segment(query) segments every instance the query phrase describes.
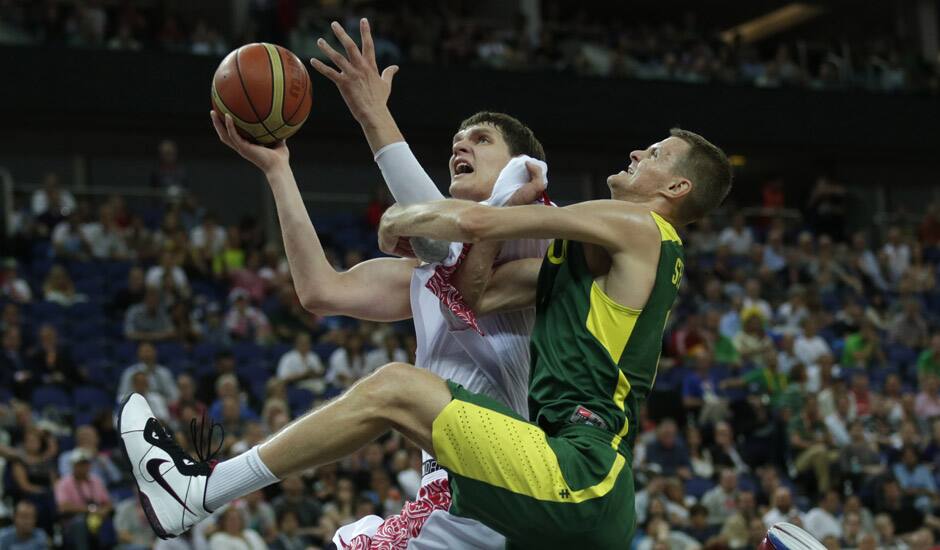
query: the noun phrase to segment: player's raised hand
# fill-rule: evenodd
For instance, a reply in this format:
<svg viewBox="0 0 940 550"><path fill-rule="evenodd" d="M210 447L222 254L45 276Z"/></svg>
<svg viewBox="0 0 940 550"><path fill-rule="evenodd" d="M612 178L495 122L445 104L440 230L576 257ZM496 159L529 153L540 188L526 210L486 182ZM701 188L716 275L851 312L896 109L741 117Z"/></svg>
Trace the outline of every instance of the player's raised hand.
<svg viewBox="0 0 940 550"><path fill-rule="evenodd" d="M540 166L536 163L531 161L527 161L526 166L529 176L529 181L521 186L510 198L507 202L507 206L515 206L528 205L540 199L547 185L545 176Z"/></svg>
<svg viewBox="0 0 940 550"><path fill-rule="evenodd" d="M220 140L266 173L279 166L287 164L289 160L289 152L286 141L282 140L269 147L259 145L249 142L238 133L232 118L229 114L224 115L224 119L216 111L212 110L209 115Z"/></svg>
<svg viewBox="0 0 940 550"><path fill-rule="evenodd" d="M328 57L336 67L335 69L315 58L310 60L313 68L336 84L353 116L361 123L367 120L372 113L385 108L391 91L392 81L399 68L397 65L388 66L380 73L377 66L373 41L368 20L364 18L359 21L362 41L361 51L338 22L332 22L331 28L347 54L338 53L324 38L318 39L317 45Z"/></svg>

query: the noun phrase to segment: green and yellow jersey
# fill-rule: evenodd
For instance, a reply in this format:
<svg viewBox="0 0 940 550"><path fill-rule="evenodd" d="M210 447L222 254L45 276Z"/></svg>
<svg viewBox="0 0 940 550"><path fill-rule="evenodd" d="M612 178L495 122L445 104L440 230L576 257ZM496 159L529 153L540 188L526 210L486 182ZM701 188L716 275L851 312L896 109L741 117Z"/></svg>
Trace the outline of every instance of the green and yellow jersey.
<svg viewBox="0 0 940 550"><path fill-rule="evenodd" d="M673 226L660 216L650 212L660 230L661 242L660 256L652 292L642 311L619 305L605 294L588 268L583 245L576 241L555 240L549 248L540 271L537 288L536 321L531 340L531 370L529 392L529 417L550 434L567 424L585 424L600 427L616 434L612 445L617 449L623 440L631 449L636 434L635 425L639 403L646 398L654 383L662 345L662 335L683 274L684 256L681 240Z"/></svg>

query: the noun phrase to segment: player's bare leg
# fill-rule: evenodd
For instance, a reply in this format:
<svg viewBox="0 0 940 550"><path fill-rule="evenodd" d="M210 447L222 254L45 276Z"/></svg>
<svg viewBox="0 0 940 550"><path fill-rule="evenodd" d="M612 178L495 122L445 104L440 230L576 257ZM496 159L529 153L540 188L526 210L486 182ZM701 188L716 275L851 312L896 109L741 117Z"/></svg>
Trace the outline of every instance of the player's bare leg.
<svg viewBox="0 0 940 550"><path fill-rule="evenodd" d="M442 379L424 370L402 363L393 363L385 366L356 384L342 396L324 406L297 419L260 446L259 451L260 457L274 475L281 478L314 466L333 462L350 454L389 430L396 429L423 449L432 452L431 428L433 421L451 400L451 393Z"/></svg>
<svg viewBox="0 0 940 550"><path fill-rule="evenodd" d="M162 538L175 537L203 519L220 506L299 471L335 461L353 452L391 429L396 429L427 451L433 452L431 432L433 421L451 400L450 390L442 379L428 372L403 363L391 363L356 384L343 396L291 423L264 443L218 465L211 460L212 453L198 449L199 460L194 460L177 445L172 434L154 417L145 399L140 394L132 394L123 405L118 416L118 430L138 485L141 502L153 529Z"/></svg>

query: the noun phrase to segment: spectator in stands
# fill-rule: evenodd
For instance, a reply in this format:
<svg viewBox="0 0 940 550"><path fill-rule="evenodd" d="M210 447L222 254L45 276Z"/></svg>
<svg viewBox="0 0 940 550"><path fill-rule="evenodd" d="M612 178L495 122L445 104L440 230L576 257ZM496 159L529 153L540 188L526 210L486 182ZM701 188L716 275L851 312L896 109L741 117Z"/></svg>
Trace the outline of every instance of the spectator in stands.
<svg viewBox="0 0 940 550"><path fill-rule="evenodd" d="M827 491L830 487L830 467L837 457L829 432L819 417L818 404L815 395L807 395L802 411L789 422L789 439L793 462L797 472L802 473L812 471L815 477L817 489L820 493Z"/></svg>
<svg viewBox="0 0 940 550"><path fill-rule="evenodd" d="M270 324L265 314L260 310L249 303L247 292L242 289L236 289L231 292L229 299L232 304L225 317L225 326L229 334L234 340L255 341L259 343L267 342L271 336Z"/></svg>
<svg viewBox="0 0 940 550"><path fill-rule="evenodd" d="M851 402L848 394L842 394L836 397L836 405L834 411L824 417L823 421L828 431L832 442L840 449L851 443L851 437L849 433L849 425L854 420L854 416L851 410Z"/></svg>
<svg viewBox="0 0 940 550"><path fill-rule="evenodd" d="M749 278L745 284L745 295L742 304L742 309L747 311L754 310L760 313L761 318L768 323L773 317L773 313L769 303L762 296L762 289L760 281L756 278Z"/></svg>
<svg viewBox="0 0 940 550"><path fill-rule="evenodd" d="M840 547L858 548L863 533L860 515L856 512L848 511L843 514L842 529L842 535L839 540Z"/></svg>
<svg viewBox="0 0 940 550"><path fill-rule="evenodd" d="M63 266L57 264L52 267L43 284L44 300L55 303L67 308L75 303L87 301L87 296L76 292L74 285L68 273Z"/></svg>
<svg viewBox="0 0 940 550"><path fill-rule="evenodd" d="M904 535L919 529L924 523L924 514L914 507L911 499L905 498L897 481L889 478L882 484L880 498L876 500L875 512L887 514L891 519L899 535Z"/></svg>
<svg viewBox="0 0 940 550"><path fill-rule="evenodd" d="M151 186L166 190L168 194L178 195L187 190L188 176L184 167L178 161L178 148L176 142L168 138L159 143L157 164L151 175Z"/></svg>
<svg viewBox="0 0 940 550"><path fill-rule="evenodd" d="M708 512L705 507L700 504L696 504L690 507L689 518L689 525L681 530L703 545L718 533L719 526L708 522Z"/></svg>
<svg viewBox="0 0 940 550"><path fill-rule="evenodd" d="M937 332L931 337L928 348L924 349L917 357L916 365L918 377L922 377L928 375L936 377L940 377L940 332Z"/></svg>
<svg viewBox="0 0 940 550"><path fill-rule="evenodd" d="M283 355L279 361L276 376L286 384L308 389L316 395L321 395L326 387L323 378L324 372L324 367L318 355L311 350L311 344L309 334L299 332L294 341L294 348Z"/></svg>
<svg viewBox="0 0 940 550"><path fill-rule="evenodd" d="M676 423L671 419L666 418L657 427L655 440L646 447L646 462L650 468L666 476L678 476L683 479L689 479L691 475L691 467L689 461L688 449L678 436Z"/></svg>
<svg viewBox="0 0 940 550"><path fill-rule="evenodd" d="M241 241L241 237L237 226L232 226L227 229L225 242L221 251L213 258L212 265L212 269L213 273L217 278L224 279L231 273L243 267L245 262L245 253Z"/></svg>
<svg viewBox="0 0 940 550"><path fill-rule="evenodd" d="M72 473L61 478L55 483L55 496L59 513L64 516L66 525L66 539L79 546L84 546L81 541L101 541L100 537L103 533L101 527L112 511L111 499L101 479L91 472L90 457L83 450L72 454Z"/></svg>
<svg viewBox="0 0 940 550"><path fill-rule="evenodd" d="M874 518L874 523L878 533L878 548L882 550L907 550L908 546L896 536L894 524L890 516L886 514L880 514Z"/></svg>
<svg viewBox="0 0 940 550"><path fill-rule="evenodd" d="M725 467L734 469L735 471L746 472L750 469L744 461L736 448L733 433L731 426L728 422L717 422L714 428L714 442L710 448L710 452L715 467Z"/></svg>
<svg viewBox="0 0 940 550"><path fill-rule="evenodd" d="M337 388L346 388L364 375L368 374L362 337L358 332L352 331L345 335L342 346L334 351L329 358L329 365L326 376L326 381Z"/></svg>
<svg viewBox="0 0 940 550"><path fill-rule="evenodd" d="M226 234L225 230L222 226L218 225L216 217L212 213L207 213L203 218L202 222L190 232L190 244L196 250L204 254L207 259L211 261L214 256L222 251L225 243Z"/></svg>
<svg viewBox="0 0 940 550"><path fill-rule="evenodd" d="M32 302L32 291L28 283L23 278L19 277L18 270L18 264L15 258L5 258L3 261L3 268L0 272L0 296L4 297L16 303L22 304Z"/></svg>
<svg viewBox="0 0 940 550"><path fill-rule="evenodd" d="M730 251L733 255L742 256L746 255L750 251L753 241L753 237L750 228L745 225L745 220L744 216L740 214L736 214L732 219L731 226L725 228L720 234L718 240L719 245L723 245L728 246Z"/></svg>
<svg viewBox="0 0 940 550"><path fill-rule="evenodd" d="M118 291L111 303L111 310L116 314L123 315L133 305L144 301L146 291L144 270L138 266L133 266L128 273L128 277L127 286Z"/></svg>
<svg viewBox="0 0 940 550"><path fill-rule="evenodd" d="M906 445L901 452L901 461L893 466L893 473L905 497L913 500L914 507L928 515L938 499L937 488L933 475L925 464L919 463L918 451L914 446Z"/></svg>
<svg viewBox="0 0 940 550"><path fill-rule="evenodd" d="M818 373L818 365L820 357L824 355L831 355L831 349L825 339L818 334L818 326L816 320L811 317L807 317L801 323L802 333L794 340L794 353L797 359L806 366L809 372L815 371ZM818 374L815 377L818 384ZM814 375L810 375L811 380Z"/></svg>
<svg viewBox="0 0 940 550"><path fill-rule="evenodd" d="M233 398L238 404L239 413L238 417L248 419L256 420L258 415L249 407L247 397L243 392L243 388L240 384L239 378L233 373L226 373L220 375L215 382L215 389L217 398L213 402L208 411L209 416L213 418L221 418L223 415L224 402L226 398Z"/></svg>
<svg viewBox="0 0 940 550"><path fill-rule="evenodd" d="M777 488L773 495L770 509L764 515L762 519L766 529L779 522L795 522L804 523L804 516L797 507L793 505L791 492L789 488L781 486Z"/></svg>
<svg viewBox="0 0 940 550"><path fill-rule="evenodd" d="M269 546L270 550L305 550L310 544L310 539L300 534L300 524L296 513L290 509L286 509L277 516L277 534L273 541Z"/></svg>
<svg viewBox="0 0 940 550"><path fill-rule="evenodd" d="M173 375L171 371L157 362L157 351L153 344L147 342L143 342L138 345L138 362L126 368L122 373L118 388L118 402L122 402L132 390L134 375L140 371L147 375L149 390L162 396L166 404L175 402L179 397Z"/></svg>
<svg viewBox="0 0 940 550"><path fill-rule="evenodd" d="M22 352L22 342L21 331L18 326L12 325L4 328L2 340L2 349L0 349L0 379L10 386L14 396L20 399L29 400L33 388L38 382L28 361Z"/></svg>
<svg viewBox="0 0 940 550"><path fill-rule="evenodd" d="M295 475L285 478L281 483L282 494L273 500L272 504L278 517L280 517L289 510L295 513L301 527L296 532L298 536L320 537L322 532L319 528L321 517L323 513L320 503L306 492L304 483L300 476ZM351 491L351 483L347 478L348 485ZM339 485L343 485L342 479Z"/></svg>
<svg viewBox="0 0 940 550"><path fill-rule="evenodd" d="M155 417L168 424L171 419L168 402L163 395L158 392L150 390L150 379L147 372L143 371L135 371L131 377L131 392L141 394L146 398L152 409Z"/></svg>
<svg viewBox="0 0 940 550"><path fill-rule="evenodd" d="M37 384L68 386L80 385L84 382L85 378L73 361L67 349L59 345L58 332L53 324L42 324L38 330L39 342L28 358Z"/></svg>
<svg viewBox="0 0 940 550"><path fill-rule="evenodd" d="M43 178L42 186L33 192L30 203L33 216L37 218L48 217L64 217L76 208L76 201L71 192L61 187L59 177L55 172L48 172Z"/></svg>
<svg viewBox="0 0 940 550"><path fill-rule="evenodd" d="M152 267L147 271L145 279L147 287L161 289L165 287L164 279L169 278L173 287L179 293L183 296L188 296L189 292L189 282L184 270L180 267L178 255L169 250L163 252L160 258L160 264Z"/></svg>
<svg viewBox="0 0 940 550"><path fill-rule="evenodd" d="M207 408L206 404L199 400L196 395L196 383L191 375L186 373L181 373L176 380L178 398L170 404L169 408L171 417L179 421L183 421L188 422L189 418L180 417L181 410L186 407L191 407L194 412L194 416L201 418L203 414L207 412Z"/></svg>
<svg viewBox="0 0 940 550"><path fill-rule="evenodd" d="M57 441L51 434L36 427L23 427L22 444L16 449L16 455L9 465L13 482L10 492L15 500L26 498L37 507L39 525L48 531L55 515L55 499L52 491L58 478L55 465L55 459L58 449ZM28 417L31 411L25 407L25 413Z"/></svg>
<svg viewBox="0 0 940 550"><path fill-rule="evenodd" d="M118 550L140 550L152 548L155 541L154 533L147 520L138 495L138 489L134 487L134 494L118 503L115 508L114 521L114 527L119 545Z"/></svg>
<svg viewBox="0 0 940 550"><path fill-rule="evenodd" d="M908 269L911 262L911 249L907 242L903 240L900 227L893 226L888 229L886 237L886 241L882 248L882 252L886 255L890 268L888 274L892 283L896 285L901 279Z"/></svg>
<svg viewBox="0 0 940 550"><path fill-rule="evenodd" d="M920 384L921 390L917 395L915 405L916 414L918 418L928 420L940 416L940 377L931 375L928 375L921 378Z"/></svg>
<svg viewBox="0 0 940 550"><path fill-rule="evenodd" d="M14 550L47 550L50 546L48 538L44 531L36 528L37 520L37 510L35 505L27 500L21 500L16 504L13 519L13 525L0 529L0 548Z"/></svg>
<svg viewBox="0 0 940 550"><path fill-rule="evenodd" d="M369 373L373 372L380 367L386 364L394 362L407 362L407 353L400 346L399 336L393 333L389 333L382 341L383 345L367 353L365 360L365 371Z"/></svg>
<svg viewBox="0 0 940 550"><path fill-rule="evenodd" d="M246 527L244 518L241 511L235 505L231 505L221 513L218 521L219 529L209 537L209 550L265 550L267 546L259 533Z"/></svg>
<svg viewBox="0 0 940 550"><path fill-rule="evenodd" d="M264 491L258 490L248 494L244 498L244 505L241 511L246 523L246 527L262 535L265 540L272 540L276 536L277 530L277 526L276 515L273 508L265 499Z"/></svg>
<svg viewBox="0 0 940 550"><path fill-rule="evenodd" d="M102 480L108 487L116 485L123 480L123 475L109 454L104 452L99 448L100 440L97 430L91 425L83 425L76 428L75 435L76 444L73 449L60 454L58 460L58 467L60 475L64 476L72 473L72 466L78 452L89 459L92 474Z"/></svg>
<svg viewBox="0 0 940 550"><path fill-rule="evenodd" d="M742 328L734 337L733 342L743 362L751 362L752 364L763 365L767 357L775 351L773 342L764 329L764 320L757 309L752 309L741 312Z"/></svg>
<svg viewBox="0 0 940 550"><path fill-rule="evenodd" d="M110 204L99 205L98 221L86 223L80 226L80 230L90 249L91 256L96 259L104 260L123 259L128 257L129 253L122 229L116 224Z"/></svg>
<svg viewBox="0 0 940 550"><path fill-rule="evenodd" d="M890 322L888 334L890 341L907 349L912 350L924 347L929 337L928 324L921 312L921 302L915 299L909 298L903 301L903 309L894 316Z"/></svg>
<svg viewBox="0 0 940 550"><path fill-rule="evenodd" d="M763 529L763 522L759 514L753 491L738 491L735 503L735 510L721 526L720 536L727 541L731 548L746 548L746 544L749 538L749 527L752 521L756 521Z"/></svg>
<svg viewBox="0 0 940 550"><path fill-rule="evenodd" d="M838 515L841 500L838 491L831 489L821 494L817 507L813 508L805 515L803 527L812 535L817 539L822 540L829 536L834 536L838 539L842 538L842 530Z"/></svg>
<svg viewBox="0 0 940 550"><path fill-rule="evenodd" d="M848 336L845 341L841 363L842 367L854 367L866 369L874 365L881 365L887 362L880 343L880 338L874 324L870 322L864 322L861 331Z"/></svg>
<svg viewBox="0 0 940 550"><path fill-rule="evenodd" d="M707 511L708 522L713 525L723 525L729 517L737 511L738 489L738 481L736 471L731 468L721 468L719 476L719 484L708 491L702 496L700 503Z"/></svg>
<svg viewBox="0 0 940 550"><path fill-rule="evenodd" d="M125 337L129 340L151 342L164 340L172 338L175 334L174 326L166 309L162 304L159 290L149 287L145 292L143 302L136 304L126 311L124 326Z"/></svg>
<svg viewBox="0 0 940 550"><path fill-rule="evenodd" d="M262 259L260 251L254 250L249 252L245 265L241 268L235 270L230 273L230 281L234 289L240 289L247 293L250 302L255 303L261 303L265 300L268 289L268 283L261 274L262 264Z"/></svg>

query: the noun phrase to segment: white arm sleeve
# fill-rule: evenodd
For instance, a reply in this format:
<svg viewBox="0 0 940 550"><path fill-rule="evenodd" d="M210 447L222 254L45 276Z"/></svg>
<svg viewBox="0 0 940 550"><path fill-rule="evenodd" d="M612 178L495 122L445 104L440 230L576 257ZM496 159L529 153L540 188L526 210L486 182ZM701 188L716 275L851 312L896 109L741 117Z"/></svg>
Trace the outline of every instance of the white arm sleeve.
<svg viewBox="0 0 940 550"><path fill-rule="evenodd" d="M445 198L420 164L408 146L407 142L402 141L383 146L375 155L375 160L381 170L384 179L396 202L406 205L436 200Z"/></svg>

